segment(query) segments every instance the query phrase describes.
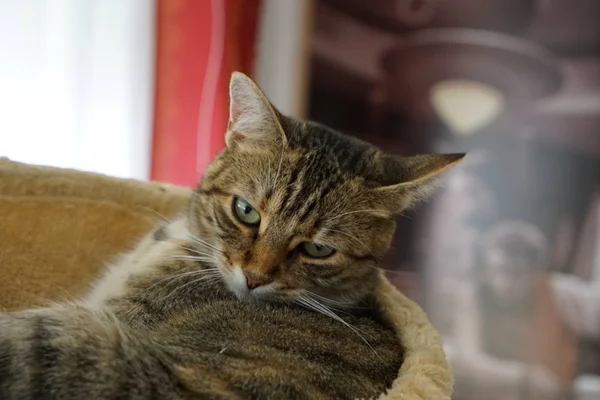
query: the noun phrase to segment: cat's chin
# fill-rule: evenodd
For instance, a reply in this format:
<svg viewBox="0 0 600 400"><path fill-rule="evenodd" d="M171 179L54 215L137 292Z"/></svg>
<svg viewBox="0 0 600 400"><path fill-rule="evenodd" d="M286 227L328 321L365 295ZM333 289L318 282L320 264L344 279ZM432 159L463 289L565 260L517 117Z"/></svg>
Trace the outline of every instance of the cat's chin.
<svg viewBox="0 0 600 400"><path fill-rule="evenodd" d="M276 294L276 284L272 283L252 289L247 288L246 278L240 268L231 268L222 274L226 286L239 300L249 302L271 302L278 301L278 297Z"/></svg>

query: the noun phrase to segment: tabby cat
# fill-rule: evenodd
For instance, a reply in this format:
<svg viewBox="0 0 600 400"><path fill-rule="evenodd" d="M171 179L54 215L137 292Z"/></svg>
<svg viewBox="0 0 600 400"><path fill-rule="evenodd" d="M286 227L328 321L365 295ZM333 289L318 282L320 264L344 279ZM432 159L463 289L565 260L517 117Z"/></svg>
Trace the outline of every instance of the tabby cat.
<svg viewBox="0 0 600 400"><path fill-rule="evenodd" d="M393 331L378 314L372 295L381 275L376 266L388 249L395 227L394 216L428 192L436 175L459 161L464 155L430 155L401 158L384 153L370 145L312 122L300 121L281 115L247 76L235 72L230 83L230 121L226 135L226 147L209 166L186 208L177 219L166 221L109 269L81 301L0 315L0 399L340 399L377 397L390 386L402 362L403 351Z"/></svg>

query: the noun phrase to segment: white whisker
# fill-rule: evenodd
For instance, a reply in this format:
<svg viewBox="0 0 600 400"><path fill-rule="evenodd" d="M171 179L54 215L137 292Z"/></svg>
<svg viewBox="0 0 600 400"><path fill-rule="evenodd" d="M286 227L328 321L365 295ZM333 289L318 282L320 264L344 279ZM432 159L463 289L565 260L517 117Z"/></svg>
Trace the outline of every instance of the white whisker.
<svg viewBox="0 0 600 400"><path fill-rule="evenodd" d="M327 315L336 320L337 320L357 332L361 332L366 335L372 338L373 337L369 335L348 323L326 306L314 299L304 297L304 300L306 300L310 303L322 310Z"/></svg>
<svg viewBox="0 0 600 400"><path fill-rule="evenodd" d="M278 166L277 171L272 187L275 188L278 182L281 168L283 161L286 148L286 146L282 146L281 152L280 154L280 158Z"/></svg>
<svg viewBox="0 0 600 400"><path fill-rule="evenodd" d="M163 259L170 260L187 260L194 261L202 263L214 263L215 259L211 257L202 256L186 255L177 255L173 256L168 256Z"/></svg>
<svg viewBox="0 0 600 400"><path fill-rule="evenodd" d="M268 190L270 185L272 188L273 182L274 184L273 180L271 163L269 161L267 164L268 169L267 173L267 177L266 181L267 183L267 187L266 189ZM267 190L262 189L265 191Z"/></svg>
<svg viewBox="0 0 600 400"><path fill-rule="evenodd" d="M149 291L156 286L162 283L171 284L175 281L182 279L186 277L197 275L203 275L209 273L209 272L214 273L213 268L205 269L196 270L174 275L161 279L154 283L145 290ZM167 283L166 281L171 281Z"/></svg>
<svg viewBox="0 0 600 400"><path fill-rule="evenodd" d="M215 270L215 274L207 275L203 276L199 278L186 283L180 286L179 286L173 290L167 295L159 301L163 301L167 299L177 292L186 287L190 285L202 282L204 283L211 284L217 281L221 278L219 273Z"/></svg>
<svg viewBox="0 0 600 400"><path fill-rule="evenodd" d="M155 214L162 220L168 224L172 222L171 220L164 215L157 211L149 207L145 206L139 206L139 207L152 212Z"/></svg>
<svg viewBox="0 0 600 400"><path fill-rule="evenodd" d="M332 299L325 297L313 292L307 290L306 293L309 297L313 298L318 301L320 301L327 304L331 307L338 309L338 311L344 311L341 309L348 308L358 308L354 306L355 301L348 301L346 302Z"/></svg>
<svg viewBox="0 0 600 400"><path fill-rule="evenodd" d="M189 238L197 243L205 246L208 247L216 252L220 253L218 254L223 254L223 252L219 249L213 245L197 237L190 234L188 234L188 236Z"/></svg>
<svg viewBox="0 0 600 400"><path fill-rule="evenodd" d="M382 268L376 265L369 265L367 264L366 266L373 269L382 271L386 273L397 274L401 276L405 276L407 274L406 271L399 271Z"/></svg>
<svg viewBox="0 0 600 400"><path fill-rule="evenodd" d="M373 351L376 356L379 357L378 353L375 350L362 334L364 334L372 338L373 337L369 335L350 324L327 307L314 299L309 298L305 296L300 296L296 301L307 308L320 313L326 316L331 318L336 321L341 323L348 328L354 332L361 340L365 342L369 348Z"/></svg>
<svg viewBox="0 0 600 400"><path fill-rule="evenodd" d="M187 250L201 256L205 256L209 257L212 256L211 254L199 251L195 249L183 246L178 246L182 249Z"/></svg>
<svg viewBox="0 0 600 400"><path fill-rule="evenodd" d="M347 215L358 213L370 213L378 215L376 216L388 217L388 216L383 210L375 209L364 209L360 210L356 210L342 213L328 219L331 220L329 221L335 220Z"/></svg>
<svg viewBox="0 0 600 400"><path fill-rule="evenodd" d="M352 240L359 244L365 248L368 248L368 246L366 246L364 242L363 242L357 238L345 232L340 230L330 229L326 229L327 232L331 232L340 234L347 237Z"/></svg>

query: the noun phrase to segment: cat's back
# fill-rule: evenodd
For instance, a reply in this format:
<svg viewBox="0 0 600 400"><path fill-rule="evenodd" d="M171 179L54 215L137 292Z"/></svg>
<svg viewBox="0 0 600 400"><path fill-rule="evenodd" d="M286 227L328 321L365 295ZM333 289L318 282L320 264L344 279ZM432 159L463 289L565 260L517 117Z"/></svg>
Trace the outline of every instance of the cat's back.
<svg viewBox="0 0 600 400"><path fill-rule="evenodd" d="M158 340L167 346L179 363L184 378L199 394L208 398L270 398L274 399L363 398L375 397L390 387L401 365L403 352L394 332L371 310L356 310L350 315L337 313L345 322L337 321L329 316L295 307L264 304L258 306L227 298L201 304L196 307L173 316L156 333Z"/></svg>

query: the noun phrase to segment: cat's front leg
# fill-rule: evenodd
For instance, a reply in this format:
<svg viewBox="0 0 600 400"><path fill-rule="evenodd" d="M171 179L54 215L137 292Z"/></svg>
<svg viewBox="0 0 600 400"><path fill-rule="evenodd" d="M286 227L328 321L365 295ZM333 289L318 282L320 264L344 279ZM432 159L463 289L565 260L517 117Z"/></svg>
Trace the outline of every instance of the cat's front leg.
<svg viewBox="0 0 600 400"><path fill-rule="evenodd" d="M109 301L125 297L129 290L129 283L132 278L151 274L166 261L183 252L182 246L185 240L173 237L173 231L181 231L184 221L176 220L167 224L160 225L144 236L140 242L131 250L123 254L114 262L108 265L104 273L92 286L83 300L90 307L100 309L106 306Z"/></svg>

